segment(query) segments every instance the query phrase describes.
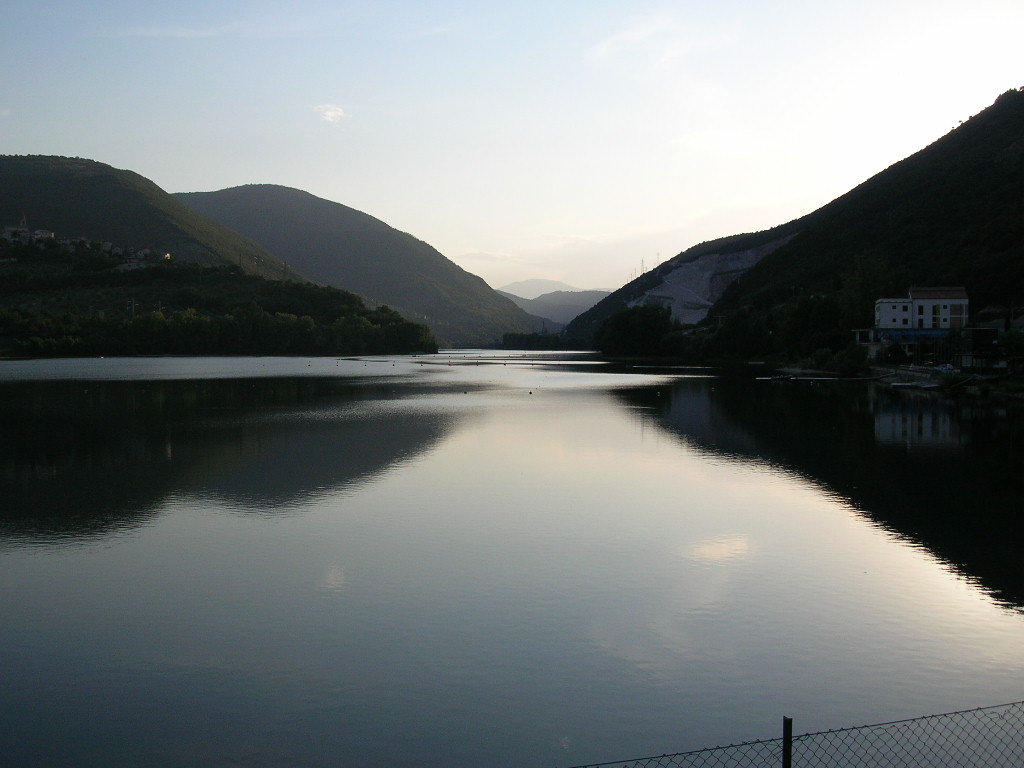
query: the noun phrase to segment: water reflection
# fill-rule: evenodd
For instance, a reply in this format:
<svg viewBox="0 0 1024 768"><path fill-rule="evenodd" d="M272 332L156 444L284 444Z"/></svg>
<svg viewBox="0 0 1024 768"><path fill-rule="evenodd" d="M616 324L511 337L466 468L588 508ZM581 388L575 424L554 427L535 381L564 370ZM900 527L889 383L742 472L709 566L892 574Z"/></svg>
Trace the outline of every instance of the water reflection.
<svg viewBox="0 0 1024 768"><path fill-rule="evenodd" d="M961 573L976 578L1001 601L1024 607L1024 570L1019 557L1024 548L1024 417L1019 409L971 400L938 400L860 384L793 382L758 382L724 379L683 381L656 389L634 389L619 394L628 404L642 408L654 421L695 449L731 459L759 460L809 478L828 492L844 498L878 524L927 547Z"/></svg>
<svg viewBox="0 0 1024 768"><path fill-rule="evenodd" d="M958 422L948 408L939 403L917 400L878 398L874 401L875 440L881 445L900 448L909 453L916 451L943 452L957 452L961 446Z"/></svg>
<svg viewBox="0 0 1024 768"><path fill-rule="evenodd" d="M420 453L448 432L456 416L400 407L401 402L417 396L415 387L404 387L400 399L390 384L317 379L267 379L243 380L101 381L7 383L0 386L0 491L5 502L0 517L0 534L24 540L62 539L107 533L144 524L166 498L180 493L205 497L239 510L278 514L321 495L350 487Z"/></svg>
<svg viewBox="0 0 1024 768"><path fill-rule="evenodd" d="M17 765L182 765L201 755L205 764L469 766L574 765L775 735L782 713L813 730L1009 701L1024 679L1020 651L1024 617L1001 609L919 547L908 546L886 530L912 530L894 515L916 498L912 476L921 467L960 468L962 491L985 477L1009 494L1006 465L989 461L1000 450L1021 456L1007 418L954 413L960 449L934 453L877 442L878 393L718 380L603 375L564 367L443 360L431 365L382 363L388 377L204 382L36 385L0 391L4 498L0 583L11 586L1 627L4 756ZM146 527L87 546L53 546L56 529L82 539L146 521ZM914 535L937 550L944 538L926 529ZM36 497L61 494L68 506L51 509ZM923 507L922 526L946 520Z"/></svg>

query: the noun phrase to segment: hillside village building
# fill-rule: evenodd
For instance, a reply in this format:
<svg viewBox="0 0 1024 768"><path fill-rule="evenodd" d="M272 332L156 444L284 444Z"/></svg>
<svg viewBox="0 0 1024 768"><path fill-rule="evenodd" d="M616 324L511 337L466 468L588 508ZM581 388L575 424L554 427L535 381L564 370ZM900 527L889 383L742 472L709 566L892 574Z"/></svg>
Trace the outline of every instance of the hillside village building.
<svg viewBox="0 0 1024 768"><path fill-rule="evenodd" d="M148 248L139 249L116 246L112 242L94 243L85 238L57 240L55 232L43 229L30 230L23 217L19 225L6 225L0 235L0 239L12 244L34 245L42 250L51 240L58 245L63 253L75 253L89 250L97 247L103 253L123 258L123 263L117 268L123 270L137 269L161 261L169 261L173 258L170 253L165 253L161 256Z"/></svg>
<svg viewBox="0 0 1024 768"><path fill-rule="evenodd" d="M912 287L907 298L890 299L886 298L875 300L875 320L874 327L877 332L919 330L956 330L966 326L968 317L969 302L966 290L962 287Z"/></svg>
<svg viewBox="0 0 1024 768"><path fill-rule="evenodd" d="M856 341L868 347L870 356L875 356L885 349L897 345L915 361L924 353L930 357L941 357L949 361L955 356L953 338L961 336L967 327L969 318L969 300L964 287L911 287L906 297L877 299L875 303L874 328L855 330Z"/></svg>

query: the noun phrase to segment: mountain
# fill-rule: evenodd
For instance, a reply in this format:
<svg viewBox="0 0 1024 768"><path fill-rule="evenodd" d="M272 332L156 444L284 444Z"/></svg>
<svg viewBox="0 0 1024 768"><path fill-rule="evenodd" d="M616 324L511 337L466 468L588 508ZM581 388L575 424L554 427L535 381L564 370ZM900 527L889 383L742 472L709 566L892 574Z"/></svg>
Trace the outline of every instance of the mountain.
<svg viewBox="0 0 1024 768"><path fill-rule="evenodd" d="M302 276L256 243L184 205L149 180L135 173L87 159L50 156L0 156L0 223L13 226L24 220L30 228L53 231L59 239L84 239L111 243L115 246L171 253L176 260L212 265L238 265L246 272L266 277L302 280Z"/></svg>
<svg viewBox="0 0 1024 768"><path fill-rule="evenodd" d="M523 298L500 289L498 293L508 298L525 311L532 315L551 320L561 327L594 305L610 293L606 291L555 291L541 295L532 299ZM550 328L547 330L561 330Z"/></svg>
<svg viewBox="0 0 1024 768"><path fill-rule="evenodd" d="M617 313L634 306L655 305L669 308L674 319L687 325L701 322L729 285L763 258L792 239L809 216L763 232L729 236L695 245L608 295L569 323L565 332L567 340L576 345L591 345L597 331L605 321Z"/></svg>
<svg viewBox="0 0 1024 768"><path fill-rule="evenodd" d="M676 320L699 322L712 315L718 328L746 338L745 348L787 346L787 335L801 335L800 346L812 343L804 331L812 325L823 331L812 342L833 348L849 339L851 328L871 326L875 298L905 295L911 285L955 285L967 288L973 311L997 312L1024 304L1024 91L1012 90L1000 95L994 104L922 150L885 170L811 214L763 232L735 235L694 246L618 290L568 325L567 339L590 344L603 321L624 308L648 303L669 306Z"/></svg>
<svg viewBox="0 0 1024 768"><path fill-rule="evenodd" d="M535 299L544 294L559 291L579 291L580 289L558 281L538 278L521 281L502 286L498 289L504 293L511 294L524 299Z"/></svg>
<svg viewBox="0 0 1024 768"><path fill-rule="evenodd" d="M497 294L482 279L458 267L431 246L364 213L296 189L260 183L212 192L180 193L174 196L185 205L251 238L313 280L352 291L370 301L386 304L411 319L428 325L442 344L470 347L500 339L505 332L530 332L541 329L542 321L530 317L509 300Z"/></svg>
<svg viewBox="0 0 1024 768"><path fill-rule="evenodd" d="M965 285L974 310L1024 303L1024 90L1011 90L1000 96L994 104L929 146L875 176L808 217L791 241L766 257L727 289L713 311L731 312L743 306L765 309L790 301L795 287L797 295L825 293L861 301L861 319L869 325L876 297L905 295L910 285Z"/></svg>

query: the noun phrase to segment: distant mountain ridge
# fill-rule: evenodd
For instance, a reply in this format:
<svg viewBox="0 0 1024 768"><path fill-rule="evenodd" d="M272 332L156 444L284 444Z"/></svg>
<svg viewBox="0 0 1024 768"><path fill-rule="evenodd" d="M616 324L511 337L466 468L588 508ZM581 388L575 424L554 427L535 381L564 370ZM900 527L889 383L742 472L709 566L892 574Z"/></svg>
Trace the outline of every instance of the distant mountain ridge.
<svg viewBox="0 0 1024 768"><path fill-rule="evenodd" d="M549 332L559 330L576 317L593 306L599 301L608 295L609 291L555 291L543 294L533 299L527 299L499 289L498 293L508 298L529 314L554 321L558 328L546 328Z"/></svg>
<svg viewBox="0 0 1024 768"><path fill-rule="evenodd" d="M218 222L197 213L139 174L87 159L52 156L0 156L0 225L16 225L24 218L31 228L52 230L61 238L83 238L128 247L172 253L173 259L212 265L236 265L251 274L280 279L304 279L296 271L258 244Z"/></svg>
<svg viewBox="0 0 1024 768"><path fill-rule="evenodd" d="M560 291L572 292L582 290L575 287L559 281L539 278L533 278L498 287L501 292L509 294L525 299L532 300L545 294Z"/></svg>
<svg viewBox="0 0 1024 768"><path fill-rule="evenodd" d="M386 304L411 319L428 325L442 344L465 346L486 344L509 332L531 332L541 330L542 323L493 290L480 278L460 268L429 245L365 213L296 189L270 184L254 184L212 192L176 193L179 202L240 232L318 283L344 288L372 301Z"/></svg>
<svg viewBox="0 0 1024 768"><path fill-rule="evenodd" d="M711 315L721 320L746 315L745 326L770 336L802 300L829 301L833 338L872 323L873 301L882 296L903 296L910 285L964 285L975 309L1024 305L1024 91L1012 90L1001 95L994 104L926 148L883 171L811 214L762 232L734 235L696 245L619 289L568 324L566 338L576 344L591 344L600 325L615 313L632 306L655 304L669 307L675 319L696 324Z"/></svg>

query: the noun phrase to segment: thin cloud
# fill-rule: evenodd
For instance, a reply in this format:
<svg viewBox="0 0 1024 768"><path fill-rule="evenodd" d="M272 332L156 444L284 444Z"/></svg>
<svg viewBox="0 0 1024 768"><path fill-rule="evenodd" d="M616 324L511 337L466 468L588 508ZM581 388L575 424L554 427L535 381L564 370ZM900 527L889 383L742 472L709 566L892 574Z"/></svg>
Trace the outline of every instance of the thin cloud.
<svg viewBox="0 0 1024 768"><path fill-rule="evenodd" d="M677 29L677 24L672 17L665 15L636 19L624 28L610 35L592 47L589 53L591 61L601 61L614 55L632 51L638 48L648 46L653 41Z"/></svg>
<svg viewBox="0 0 1024 768"><path fill-rule="evenodd" d="M185 39L232 38L286 38L304 35L326 28L331 20L292 14L270 13L251 13L244 17L218 24L199 24L177 23L119 27L100 32L102 36L122 38Z"/></svg>
<svg viewBox="0 0 1024 768"><path fill-rule="evenodd" d="M518 256L503 252L483 251L473 251L464 253L459 256L460 259L491 263L526 265L532 266L542 263L536 260L531 260Z"/></svg>
<svg viewBox="0 0 1024 768"><path fill-rule="evenodd" d="M469 25L463 21L450 21L452 22L441 23L433 25L420 27L407 32L400 38L408 41L445 37L450 37L463 34L469 30Z"/></svg>
<svg viewBox="0 0 1024 768"><path fill-rule="evenodd" d="M121 28L109 31L107 35L112 37L129 38L179 39L191 39L221 37L237 32L237 27L191 27L180 25L172 26L156 26Z"/></svg>
<svg viewBox="0 0 1024 768"><path fill-rule="evenodd" d="M665 69L684 59L726 51L736 45L738 37L735 30L716 30L703 26L685 23L671 14L662 14L635 18L627 25L606 37L590 48L587 56L592 65L633 60L643 63L654 69Z"/></svg>
<svg viewBox="0 0 1024 768"><path fill-rule="evenodd" d="M327 122L335 124L339 124L345 119L346 115L342 107L334 104L322 104L314 107L314 111L321 115L322 119Z"/></svg>

